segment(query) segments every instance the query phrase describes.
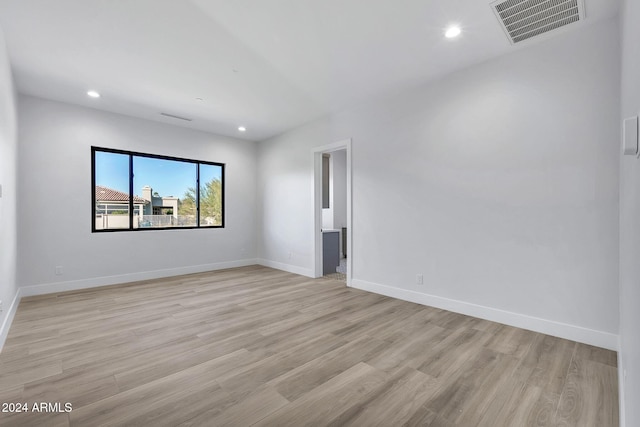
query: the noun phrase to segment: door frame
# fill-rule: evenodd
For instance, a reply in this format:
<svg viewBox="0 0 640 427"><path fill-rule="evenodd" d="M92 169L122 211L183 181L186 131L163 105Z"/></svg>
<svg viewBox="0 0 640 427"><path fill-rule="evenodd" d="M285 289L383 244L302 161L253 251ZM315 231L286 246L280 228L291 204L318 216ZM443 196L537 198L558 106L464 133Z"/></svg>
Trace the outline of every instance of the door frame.
<svg viewBox="0 0 640 427"><path fill-rule="evenodd" d="M314 167L313 192L313 234L314 238L312 251L314 263L313 273L315 278L322 277L322 265L323 261L322 256L322 157L323 153L329 153L341 150L346 150L346 168L347 198L346 202L347 206L347 273L346 278L347 282L347 286L351 286L352 277L353 255L352 249L353 245L352 208L352 173L351 158L352 140L349 138L335 143L312 148Z"/></svg>

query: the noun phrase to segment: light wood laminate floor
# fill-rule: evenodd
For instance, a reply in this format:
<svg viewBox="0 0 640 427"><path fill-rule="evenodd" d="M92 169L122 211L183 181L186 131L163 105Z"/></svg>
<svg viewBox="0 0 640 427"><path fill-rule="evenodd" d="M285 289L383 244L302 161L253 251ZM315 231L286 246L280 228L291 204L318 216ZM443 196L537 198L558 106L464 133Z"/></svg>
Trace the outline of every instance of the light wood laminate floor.
<svg viewBox="0 0 640 427"><path fill-rule="evenodd" d="M559 426L618 426L617 368L615 352L345 287L340 281L313 279L258 266L27 298L22 299L0 358L0 402L40 403L71 403L72 412L0 414L0 425L32 426L326 426Z"/></svg>

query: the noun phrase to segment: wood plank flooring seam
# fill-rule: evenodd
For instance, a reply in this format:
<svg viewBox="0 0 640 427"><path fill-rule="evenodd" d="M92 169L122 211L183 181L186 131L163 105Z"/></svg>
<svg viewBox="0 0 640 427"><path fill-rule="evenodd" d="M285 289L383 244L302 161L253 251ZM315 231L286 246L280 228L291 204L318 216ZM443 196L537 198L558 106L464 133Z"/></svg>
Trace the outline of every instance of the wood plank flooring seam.
<svg viewBox="0 0 640 427"><path fill-rule="evenodd" d="M568 379L571 368L571 365L573 362L577 352L577 348L574 347L574 349L573 353L566 370L565 379L564 381L566 385L566 383ZM556 408L554 416L554 419L557 419L560 403L562 401L563 395L566 391L564 385L562 391L560 395Z"/></svg>

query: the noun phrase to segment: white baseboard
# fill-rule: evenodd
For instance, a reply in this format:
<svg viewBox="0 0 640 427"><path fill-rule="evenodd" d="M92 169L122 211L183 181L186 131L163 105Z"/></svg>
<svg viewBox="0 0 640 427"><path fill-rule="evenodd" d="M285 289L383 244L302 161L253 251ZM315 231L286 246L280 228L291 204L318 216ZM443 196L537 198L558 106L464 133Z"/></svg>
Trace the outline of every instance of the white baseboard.
<svg viewBox="0 0 640 427"><path fill-rule="evenodd" d="M314 277L313 270L301 267L269 260L263 259L258 259L257 262L260 265L301 275L312 278Z"/></svg>
<svg viewBox="0 0 640 427"><path fill-rule="evenodd" d="M125 274L84 279L27 286L21 287L22 297L32 296L76 290L146 280L162 278L217 270L258 264L257 259L246 259L244 260L232 261L175 268Z"/></svg>
<svg viewBox="0 0 640 427"><path fill-rule="evenodd" d="M7 314L4 319L0 328L0 352L1 352L5 342L8 335L9 330L15 316L19 304L22 296L21 288L19 288L8 310Z"/></svg>
<svg viewBox="0 0 640 427"><path fill-rule="evenodd" d="M353 279L351 285L352 287L395 298L459 313L516 327L579 342L616 351L618 350L618 335L530 316L465 302L379 284L361 280Z"/></svg>

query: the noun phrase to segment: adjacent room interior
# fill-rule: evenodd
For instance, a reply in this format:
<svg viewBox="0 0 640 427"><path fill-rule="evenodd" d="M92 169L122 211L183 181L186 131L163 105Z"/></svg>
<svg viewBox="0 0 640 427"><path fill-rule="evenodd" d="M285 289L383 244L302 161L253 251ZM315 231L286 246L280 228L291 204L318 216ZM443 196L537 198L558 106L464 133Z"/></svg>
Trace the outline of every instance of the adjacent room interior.
<svg viewBox="0 0 640 427"><path fill-rule="evenodd" d="M518 0L282 1L240 2L232 0L149 1L0 0L0 387L0 425L203 425L640 426L640 310L640 163L638 145L640 101L640 2L629 0Z"/></svg>

